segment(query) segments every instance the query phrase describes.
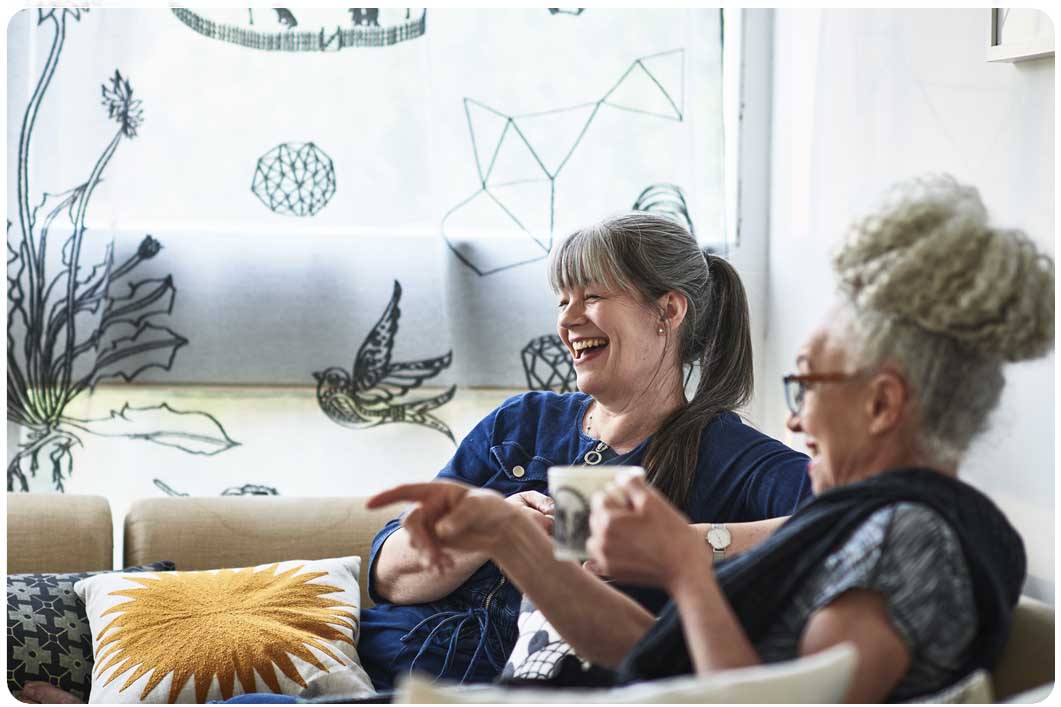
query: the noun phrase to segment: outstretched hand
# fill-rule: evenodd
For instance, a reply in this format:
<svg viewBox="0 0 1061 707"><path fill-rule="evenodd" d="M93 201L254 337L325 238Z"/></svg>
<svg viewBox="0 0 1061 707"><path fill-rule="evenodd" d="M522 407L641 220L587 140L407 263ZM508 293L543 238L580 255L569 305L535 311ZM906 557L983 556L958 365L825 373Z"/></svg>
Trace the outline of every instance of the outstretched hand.
<svg viewBox="0 0 1061 707"><path fill-rule="evenodd" d="M668 589L693 559L708 558L703 539L687 518L656 490L647 485L641 477L632 476L613 483L606 493L597 494L593 499L590 520L591 535L587 547L595 572L612 577L617 581Z"/></svg>
<svg viewBox="0 0 1061 707"><path fill-rule="evenodd" d="M411 502L416 505L403 517L402 525L409 534L411 545L421 553L423 565L443 572L455 565L450 551L480 551L492 557L516 519L523 515L547 531L551 531L553 506L550 498L534 491L523 492L506 498L494 491L472 487L455 481L439 480L427 483L404 484L379 493L368 500L367 507L372 509L398 502Z"/></svg>

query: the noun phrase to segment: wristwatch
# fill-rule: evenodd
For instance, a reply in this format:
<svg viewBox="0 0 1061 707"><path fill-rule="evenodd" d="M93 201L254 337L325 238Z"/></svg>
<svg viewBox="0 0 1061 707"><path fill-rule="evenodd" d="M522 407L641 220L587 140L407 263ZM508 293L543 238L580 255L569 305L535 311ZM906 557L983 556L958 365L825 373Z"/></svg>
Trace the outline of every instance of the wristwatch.
<svg viewBox="0 0 1061 707"><path fill-rule="evenodd" d="M724 524L711 524L706 534L705 538L707 542L713 549L713 558L715 562L725 559L726 555L726 550L730 545L732 541L732 537L730 532Z"/></svg>

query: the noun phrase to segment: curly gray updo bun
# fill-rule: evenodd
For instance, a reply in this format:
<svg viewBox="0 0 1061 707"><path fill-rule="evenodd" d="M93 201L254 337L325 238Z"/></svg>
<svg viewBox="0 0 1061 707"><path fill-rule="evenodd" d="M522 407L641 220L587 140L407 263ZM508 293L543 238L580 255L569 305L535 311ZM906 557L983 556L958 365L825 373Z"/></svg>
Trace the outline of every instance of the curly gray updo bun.
<svg viewBox="0 0 1061 707"><path fill-rule="evenodd" d="M931 175L893 186L881 208L853 225L844 246L834 259L841 290L854 309L851 320L859 345L860 365L874 365L889 357L901 363L918 398L925 451L942 464L956 463L998 402L1004 381L1001 371L1002 362L1024 360L1043 355L1052 348L1054 336L1054 264L1021 231L992 228L978 191L946 175Z"/></svg>

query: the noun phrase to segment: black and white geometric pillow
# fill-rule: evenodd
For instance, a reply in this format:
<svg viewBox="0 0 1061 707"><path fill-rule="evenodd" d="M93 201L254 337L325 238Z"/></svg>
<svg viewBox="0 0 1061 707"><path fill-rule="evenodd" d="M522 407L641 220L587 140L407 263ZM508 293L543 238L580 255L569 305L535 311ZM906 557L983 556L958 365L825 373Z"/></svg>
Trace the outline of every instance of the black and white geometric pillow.
<svg viewBox="0 0 1061 707"><path fill-rule="evenodd" d="M87 702L90 690L93 661L92 642L85 608L72 588L77 581L107 572L16 574L7 576L7 678L9 690L17 697L27 681L49 682ZM174 562L164 561L126 569L121 572L151 572L174 571Z"/></svg>
<svg viewBox="0 0 1061 707"><path fill-rule="evenodd" d="M544 616L529 599L524 598L520 608L520 614L517 621L519 632L517 641L501 674L501 681L538 681L551 682L558 676L566 656L572 656L572 660L579 660L571 646L561 637Z"/></svg>

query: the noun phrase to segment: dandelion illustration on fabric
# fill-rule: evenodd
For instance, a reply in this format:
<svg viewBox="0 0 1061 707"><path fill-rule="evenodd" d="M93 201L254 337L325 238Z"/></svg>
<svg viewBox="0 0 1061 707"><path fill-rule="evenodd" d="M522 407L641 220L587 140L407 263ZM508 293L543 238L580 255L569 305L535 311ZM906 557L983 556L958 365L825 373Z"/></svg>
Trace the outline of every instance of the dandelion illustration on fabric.
<svg viewBox="0 0 1061 707"><path fill-rule="evenodd" d="M54 30L48 60L23 117L18 146L17 225L8 222L8 368L8 419L29 432L8 466L7 490L29 491L28 477L34 477L42 464L50 462L52 486L60 492L73 469L72 447L82 445L81 433L143 440L197 454L215 455L236 445L216 419L206 413L177 411L166 404L137 408L127 404L101 419L77 419L64 414L69 403L105 379L117 378L129 382L150 367L170 371L178 350L189 341L159 322L171 313L177 292L171 276L133 281L127 279L142 263L159 255L162 243L146 234L136 251L122 262L115 260L113 241L106 244L102 261L86 266L81 263L86 237L86 210L105 170L122 141L135 138L143 122L143 108L128 78L118 71L101 87L102 105L118 127L83 183L61 193L47 193L31 206L29 175L30 142L40 107L57 66L69 24L80 19L86 10L50 8L38 10L38 25Z"/></svg>
<svg viewBox="0 0 1061 707"><path fill-rule="evenodd" d="M340 641L356 647L358 624L355 605L324 596L343 591L340 587L312 582L329 572L301 572L303 564L278 572L278 563L267 567L195 572L171 572L140 576L128 575L124 578L138 587L109 593L129 599L102 612L101 617L114 616L98 634L94 678L104 686L125 677L118 691L124 691L145 675L151 674L138 698L144 701L167 676L172 676L167 702L174 703L185 684L193 678L197 703L204 703L213 679L217 679L223 699L231 699L236 678L245 692L257 691L255 674L275 693L283 693L275 669L305 689L308 685L291 658L296 657L327 673L328 669L310 648L345 666L352 662L326 642ZM159 636L188 636L195 640L163 641Z"/></svg>
<svg viewBox="0 0 1061 707"><path fill-rule="evenodd" d="M452 399L456 390L455 384L439 396L408 402L401 401L406 394L448 367L452 361L452 351L434 358L408 362L391 362L392 353L399 325L401 286L395 279L391 299L380 319L361 345L352 370L334 366L312 374L317 381L317 397L320 408L330 419L342 426L360 430L390 423L406 422L434 429L455 442L454 436L446 424L430 413Z"/></svg>
<svg viewBox="0 0 1061 707"><path fill-rule="evenodd" d="M443 239L456 257L481 277L545 259L552 248L555 227L556 181L585 138L600 111L607 109L637 114L657 119L682 122L684 118L684 48L637 58L599 99L574 106L513 115L471 98L463 99L478 177L477 189L443 215L440 228ZM483 219L490 219L501 246L494 248L468 246L482 229ZM546 152L543 146L563 133L572 137L561 149Z"/></svg>

